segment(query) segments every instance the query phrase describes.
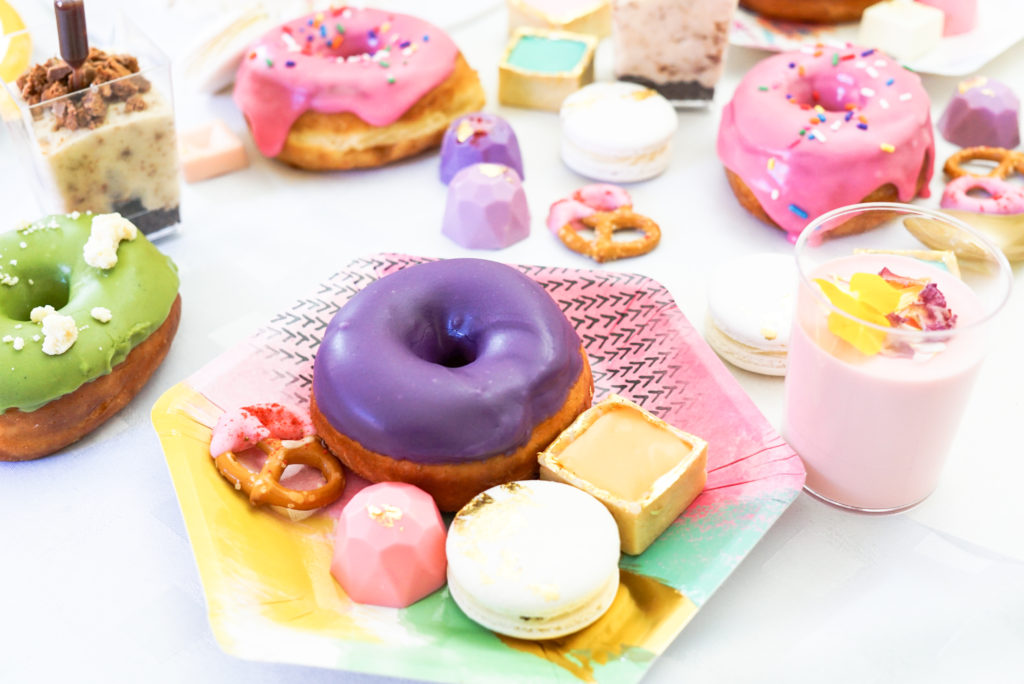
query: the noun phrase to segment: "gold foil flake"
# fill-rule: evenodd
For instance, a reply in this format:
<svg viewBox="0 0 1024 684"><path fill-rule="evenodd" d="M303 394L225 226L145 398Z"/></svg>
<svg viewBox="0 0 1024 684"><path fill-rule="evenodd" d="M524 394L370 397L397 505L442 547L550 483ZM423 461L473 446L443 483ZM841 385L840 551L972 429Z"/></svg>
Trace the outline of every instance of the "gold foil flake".
<svg viewBox="0 0 1024 684"><path fill-rule="evenodd" d="M958 90L960 95L973 88L982 86L986 84L988 80L985 76L979 76L974 78L961 81L958 85Z"/></svg>
<svg viewBox="0 0 1024 684"><path fill-rule="evenodd" d="M386 527L393 527L403 516L403 511L399 508L390 504L386 504L379 506L372 504L368 504L366 508L368 516L379 524Z"/></svg>
<svg viewBox="0 0 1024 684"><path fill-rule="evenodd" d="M499 164L487 163L479 163L477 166L480 173L485 176L496 178L503 175L507 167Z"/></svg>
<svg viewBox="0 0 1024 684"><path fill-rule="evenodd" d="M541 641L532 641L497 635L504 644L514 649L536 655L570 672L580 680L590 682L596 681L596 666L603 665L633 649L638 650L637 657L648 657L662 653L697 611L697 606L685 595L653 578L620 569L620 585L614 601L608 611L594 623L580 631L560 638Z"/></svg>
<svg viewBox="0 0 1024 684"><path fill-rule="evenodd" d="M458 143L463 143L470 139L474 134L474 128L468 121L464 120L458 125L456 132L456 139Z"/></svg>
<svg viewBox="0 0 1024 684"><path fill-rule="evenodd" d="M536 594L548 602L556 601L560 598L560 593L558 587L552 584L533 584L528 587L530 591Z"/></svg>

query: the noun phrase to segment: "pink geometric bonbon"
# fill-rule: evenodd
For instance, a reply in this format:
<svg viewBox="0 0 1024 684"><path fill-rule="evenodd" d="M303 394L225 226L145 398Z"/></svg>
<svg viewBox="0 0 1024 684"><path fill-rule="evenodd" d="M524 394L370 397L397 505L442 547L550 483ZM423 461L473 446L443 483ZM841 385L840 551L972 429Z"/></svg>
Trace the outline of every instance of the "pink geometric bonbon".
<svg viewBox="0 0 1024 684"><path fill-rule="evenodd" d="M461 246L472 249L500 249L526 238L529 234L530 218L525 192L518 174L511 168L497 164L482 163L468 166L457 173L449 185L446 209L441 232Z"/></svg>
<svg viewBox="0 0 1024 684"><path fill-rule="evenodd" d="M446 560L445 551L446 529L433 498L415 485L393 482L383 482L366 487L355 495L344 508L336 524L331 573L352 600L361 603L398 608L407 607L442 587L446 580Z"/></svg>

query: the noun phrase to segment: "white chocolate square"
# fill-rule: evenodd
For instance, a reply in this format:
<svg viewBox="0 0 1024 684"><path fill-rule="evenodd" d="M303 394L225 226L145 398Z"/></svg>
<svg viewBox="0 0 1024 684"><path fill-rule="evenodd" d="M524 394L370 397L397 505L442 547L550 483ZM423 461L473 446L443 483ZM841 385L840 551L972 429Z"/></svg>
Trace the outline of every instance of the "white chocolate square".
<svg viewBox="0 0 1024 684"><path fill-rule="evenodd" d="M519 27L535 27L562 30L591 35L599 38L609 35L611 31L611 9L610 0L506 0L508 11L508 30L510 35Z"/></svg>
<svg viewBox="0 0 1024 684"><path fill-rule="evenodd" d="M936 47L942 38L945 16L941 10L909 0L889 0L868 7L864 12L860 26L859 42L862 46L880 49L903 62L911 61L924 55Z"/></svg>

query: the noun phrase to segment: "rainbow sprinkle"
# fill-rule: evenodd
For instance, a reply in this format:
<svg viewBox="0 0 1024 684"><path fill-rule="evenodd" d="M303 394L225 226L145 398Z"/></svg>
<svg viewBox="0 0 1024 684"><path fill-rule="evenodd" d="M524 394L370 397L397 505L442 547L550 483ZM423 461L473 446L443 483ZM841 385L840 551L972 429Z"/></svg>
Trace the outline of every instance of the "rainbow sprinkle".
<svg viewBox="0 0 1024 684"><path fill-rule="evenodd" d="M890 153L890 154L894 152L895 148L892 144L886 143L881 143L880 148L883 152Z"/></svg>
<svg viewBox="0 0 1024 684"><path fill-rule="evenodd" d="M810 216L805 210L795 204L790 203L788 207L789 211L796 215L802 219L806 219Z"/></svg>

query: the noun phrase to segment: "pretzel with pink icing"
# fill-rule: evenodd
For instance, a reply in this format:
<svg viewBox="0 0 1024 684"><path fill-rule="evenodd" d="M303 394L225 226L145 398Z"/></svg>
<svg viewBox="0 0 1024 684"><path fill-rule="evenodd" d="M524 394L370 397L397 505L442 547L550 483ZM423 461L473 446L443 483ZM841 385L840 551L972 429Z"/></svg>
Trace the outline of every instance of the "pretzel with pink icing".
<svg viewBox="0 0 1024 684"><path fill-rule="evenodd" d="M1013 185L997 177L963 175L948 183L941 200L941 207L945 209L961 210L975 213L1004 215L1024 213L1024 188ZM969 194L973 190L981 190L988 194L984 197L976 197Z"/></svg>
<svg viewBox="0 0 1024 684"><path fill-rule="evenodd" d="M591 184L578 189L568 198L564 198L551 205L547 221L548 229L557 236L567 223L573 230L579 231L586 228L581 220L599 211L608 212L624 207L632 207L632 199L627 191L617 186L609 184Z"/></svg>
<svg viewBox="0 0 1024 684"><path fill-rule="evenodd" d="M311 510L328 505L340 497L345 487L345 477L339 460L326 450L314 433L312 423L308 415L294 408L277 403L248 405L222 414L213 430L210 452L221 475L233 485L244 492L253 506L265 504L297 510ZM281 481L285 468L293 464L308 466L318 471L325 481L315 489L299 490L284 486ZM256 446L268 456L258 472L248 469L236 453Z"/></svg>
<svg viewBox="0 0 1024 684"><path fill-rule="evenodd" d="M576 190L571 197L556 201L550 208L547 223L549 229L557 235L568 248L602 263L611 260L641 255L651 251L660 242L660 228L653 220L632 211L632 201L628 191L612 184L591 184ZM635 240L621 241L613 240L614 230L638 229L643 235ZM579 232L587 228L594 229L595 238L590 240Z"/></svg>

